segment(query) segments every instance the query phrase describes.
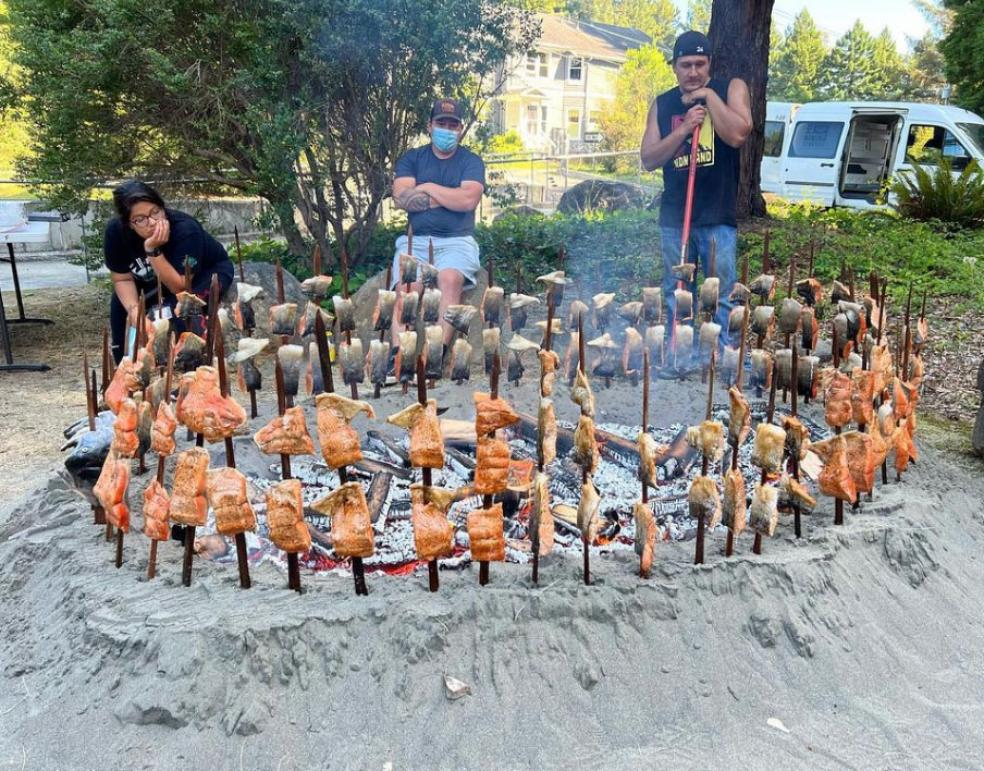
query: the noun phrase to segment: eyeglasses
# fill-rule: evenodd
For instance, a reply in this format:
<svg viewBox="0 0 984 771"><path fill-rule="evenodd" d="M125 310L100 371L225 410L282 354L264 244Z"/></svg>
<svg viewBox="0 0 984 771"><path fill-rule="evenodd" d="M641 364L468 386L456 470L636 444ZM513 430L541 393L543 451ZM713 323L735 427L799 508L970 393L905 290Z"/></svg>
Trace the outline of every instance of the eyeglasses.
<svg viewBox="0 0 984 771"><path fill-rule="evenodd" d="M156 222L160 220L163 214L161 207L155 207L150 211L149 215L141 215L131 218L130 223L138 227L142 227L152 221Z"/></svg>

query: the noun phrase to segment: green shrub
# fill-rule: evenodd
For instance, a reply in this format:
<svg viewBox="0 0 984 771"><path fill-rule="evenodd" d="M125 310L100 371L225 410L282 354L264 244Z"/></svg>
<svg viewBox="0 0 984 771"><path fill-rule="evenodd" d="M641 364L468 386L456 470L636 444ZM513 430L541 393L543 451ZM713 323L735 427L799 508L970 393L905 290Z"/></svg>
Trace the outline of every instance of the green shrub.
<svg viewBox="0 0 984 771"><path fill-rule="evenodd" d="M921 221L937 221L960 227L978 227L984 224L984 177L976 161L971 161L958 175L954 175L951 158L939 155L933 168L912 162L912 172L898 174L889 189L894 197L893 206L906 218Z"/></svg>
<svg viewBox="0 0 984 771"><path fill-rule="evenodd" d="M486 154L498 155L522 153L525 149L522 139L517 130L511 128L509 131L489 137L484 149Z"/></svg>

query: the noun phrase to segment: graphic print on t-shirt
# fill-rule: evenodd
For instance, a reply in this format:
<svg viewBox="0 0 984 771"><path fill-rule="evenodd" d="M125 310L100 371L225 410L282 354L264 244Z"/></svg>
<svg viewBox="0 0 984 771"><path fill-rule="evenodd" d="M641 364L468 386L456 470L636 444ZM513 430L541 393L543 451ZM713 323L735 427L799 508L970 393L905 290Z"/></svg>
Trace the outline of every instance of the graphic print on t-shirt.
<svg viewBox="0 0 984 771"><path fill-rule="evenodd" d="M130 271L137 283L142 283L146 284L155 282L156 278L155 273L148 260L144 257L136 257L131 262L130 267Z"/></svg>
<svg viewBox="0 0 984 771"><path fill-rule="evenodd" d="M697 166L714 166L714 131L710 113L708 110L702 124L699 137L697 162ZM672 161L674 169L685 170L689 168L691 148L691 141L689 140L682 145L680 150ZM684 120L685 115L674 115L671 119L671 126L674 131Z"/></svg>

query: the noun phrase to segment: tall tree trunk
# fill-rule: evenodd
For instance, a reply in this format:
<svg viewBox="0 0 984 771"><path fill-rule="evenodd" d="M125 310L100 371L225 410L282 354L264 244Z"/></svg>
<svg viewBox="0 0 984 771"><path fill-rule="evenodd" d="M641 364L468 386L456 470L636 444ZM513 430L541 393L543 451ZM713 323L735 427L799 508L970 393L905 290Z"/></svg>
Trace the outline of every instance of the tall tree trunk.
<svg viewBox="0 0 984 771"><path fill-rule="evenodd" d="M712 13L709 35L712 45L712 71L715 76L727 80L740 77L747 83L750 92L753 129L741 152L741 169L737 202L737 212L740 219L767 214L760 186L760 173L764 144L764 131L771 23L774 0L713 0Z"/></svg>

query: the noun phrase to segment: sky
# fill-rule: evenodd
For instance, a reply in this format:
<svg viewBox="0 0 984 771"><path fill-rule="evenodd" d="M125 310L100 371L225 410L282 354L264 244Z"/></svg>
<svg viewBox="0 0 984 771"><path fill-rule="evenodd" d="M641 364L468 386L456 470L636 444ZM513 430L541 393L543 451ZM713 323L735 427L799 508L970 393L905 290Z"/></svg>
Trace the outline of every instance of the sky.
<svg viewBox="0 0 984 771"><path fill-rule="evenodd" d="M792 22L796 14L805 7L826 36L830 45L859 19L875 35L887 25L901 51L908 50L907 37L921 37L928 28L927 23L909 0L775 0L773 17L781 29L785 30ZM674 0L684 13L688 4L687 0Z"/></svg>

